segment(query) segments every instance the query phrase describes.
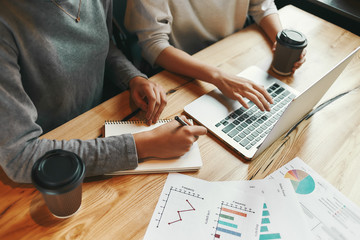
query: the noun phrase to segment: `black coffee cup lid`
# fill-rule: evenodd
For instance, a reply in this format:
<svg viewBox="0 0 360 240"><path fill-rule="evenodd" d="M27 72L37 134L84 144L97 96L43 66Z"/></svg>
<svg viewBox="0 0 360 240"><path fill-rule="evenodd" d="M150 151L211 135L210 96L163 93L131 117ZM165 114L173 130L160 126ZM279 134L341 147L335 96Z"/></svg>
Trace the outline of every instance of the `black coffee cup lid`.
<svg viewBox="0 0 360 240"><path fill-rule="evenodd" d="M290 47L298 48L302 48L306 47L307 43L307 41L306 37L302 33L295 30L287 29L285 29L278 33L277 37L277 41L281 43L282 45L286 45Z"/></svg>
<svg viewBox="0 0 360 240"><path fill-rule="evenodd" d="M64 193L70 191L78 186L83 180L85 171L85 167L81 159L75 154L71 152L63 150L57 149L59 150L53 150L48 152L38 160L34 164L31 175L33 184L37 187L37 189L43 193L50 194L59 194Z"/></svg>

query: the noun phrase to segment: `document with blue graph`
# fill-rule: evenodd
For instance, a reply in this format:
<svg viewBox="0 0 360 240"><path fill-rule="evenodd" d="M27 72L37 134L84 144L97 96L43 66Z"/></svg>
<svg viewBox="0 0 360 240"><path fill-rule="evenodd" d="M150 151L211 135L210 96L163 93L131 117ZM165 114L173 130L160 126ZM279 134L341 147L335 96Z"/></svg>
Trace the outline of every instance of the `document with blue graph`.
<svg viewBox="0 0 360 240"><path fill-rule="evenodd" d="M291 161L273 173L268 176L268 179L290 179L293 187L303 211L305 214L308 225L316 240L351 240L360 239L360 208L346 197L299 158L296 158Z"/></svg>
<svg viewBox="0 0 360 240"><path fill-rule="evenodd" d="M245 191L251 193L261 194L264 198L262 214L260 221L260 231L258 239L261 240L287 239L296 240L311 240L313 237L307 224L305 216L297 199L296 194L289 179L282 179L278 180L263 180L241 181L235 181L213 182L225 188L231 187L244 190Z"/></svg>
<svg viewBox="0 0 360 240"><path fill-rule="evenodd" d="M259 239L261 224L259 221L262 217L263 212L264 198L261 194L246 192L236 188L219 186L206 181L180 174L169 174L146 232L144 240L178 240L190 239L205 240L211 239L232 240L245 239L250 240L255 239Z"/></svg>

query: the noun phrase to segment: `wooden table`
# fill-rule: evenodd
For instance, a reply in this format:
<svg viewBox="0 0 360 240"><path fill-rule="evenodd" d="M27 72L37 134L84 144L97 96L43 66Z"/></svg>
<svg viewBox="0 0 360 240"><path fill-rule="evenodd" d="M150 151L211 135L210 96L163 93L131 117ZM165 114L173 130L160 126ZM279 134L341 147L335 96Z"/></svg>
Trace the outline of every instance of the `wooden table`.
<svg viewBox="0 0 360 240"><path fill-rule="evenodd" d="M65 220L54 218L47 209L40 193L31 184L15 184L0 169L0 239L142 239L152 215L168 174L137 175L131 176L99 177L87 179L83 186L83 201L80 211L74 216ZM198 140L204 165L198 172L186 173L191 176L211 181L261 179L297 156L303 160L350 199L360 206L360 160L360 97L359 90L354 90L322 110L309 119L301 123L287 138L278 140L260 156L248 163L209 133ZM305 34L309 41L306 63L292 77L281 77L269 72L298 90L302 91L325 73L360 44L360 37L292 6L288 6L281 9L279 13L284 27L297 29ZM263 69L268 70L272 59L271 44L257 26L253 25L225 39L194 55L198 59L235 74L252 65L257 65ZM43 136L50 139L91 139L99 136L105 120L118 120L124 118L137 109L129 100L129 92L124 92ZM168 91L168 105L160 118L170 118L182 113L184 106L215 87L209 84L175 75L164 71L150 79L159 83ZM343 92L354 89L360 85L360 58L359 53L349 65L321 101L323 101ZM134 117L140 119L144 116L140 113Z"/></svg>

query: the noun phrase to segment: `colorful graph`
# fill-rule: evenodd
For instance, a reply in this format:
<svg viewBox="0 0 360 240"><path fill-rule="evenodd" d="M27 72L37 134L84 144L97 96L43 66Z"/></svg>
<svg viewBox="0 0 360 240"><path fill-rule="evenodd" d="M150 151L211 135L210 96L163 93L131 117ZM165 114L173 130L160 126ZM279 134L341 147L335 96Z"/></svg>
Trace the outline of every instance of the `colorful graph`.
<svg viewBox="0 0 360 240"><path fill-rule="evenodd" d="M314 191L315 187L315 183L313 179L310 175L303 171L298 169L294 169L287 172L284 177L290 179L292 184L294 188L296 193L301 194L309 194Z"/></svg>
<svg viewBox="0 0 360 240"><path fill-rule="evenodd" d="M267 207L266 203L264 203L263 208L261 225L260 229L260 233L259 240L268 240L281 239L280 233L271 233L270 230L271 227L270 226L271 223L270 218L270 213Z"/></svg>
<svg viewBox="0 0 360 240"><path fill-rule="evenodd" d="M217 221L216 232L214 235L214 239L233 239L233 237L241 237L242 233L240 232L240 228L239 223L246 220L248 213L252 213L251 209L246 209L239 206L231 205L225 204L227 203L222 203L222 205L220 209L219 217Z"/></svg>

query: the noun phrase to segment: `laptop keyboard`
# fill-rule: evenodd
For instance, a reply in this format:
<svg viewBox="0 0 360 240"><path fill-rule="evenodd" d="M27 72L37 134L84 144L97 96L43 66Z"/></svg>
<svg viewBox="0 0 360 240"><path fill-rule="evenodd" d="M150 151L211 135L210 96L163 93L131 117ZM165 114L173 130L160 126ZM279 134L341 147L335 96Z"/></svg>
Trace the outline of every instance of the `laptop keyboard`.
<svg viewBox="0 0 360 240"><path fill-rule="evenodd" d="M270 105L271 107L271 112L263 112L251 101L248 102L249 108L241 107L228 115L228 116L218 123L215 126L221 129L226 134L239 144L249 150L251 147L260 145L277 121L287 106L295 96L295 95L282 87L279 84L275 83L267 88L268 93L272 96L274 103Z"/></svg>

